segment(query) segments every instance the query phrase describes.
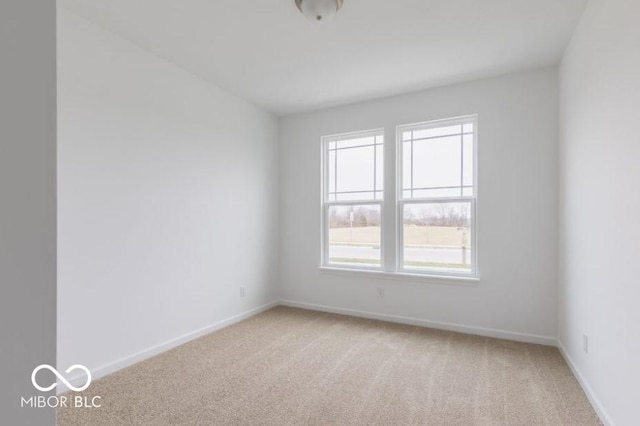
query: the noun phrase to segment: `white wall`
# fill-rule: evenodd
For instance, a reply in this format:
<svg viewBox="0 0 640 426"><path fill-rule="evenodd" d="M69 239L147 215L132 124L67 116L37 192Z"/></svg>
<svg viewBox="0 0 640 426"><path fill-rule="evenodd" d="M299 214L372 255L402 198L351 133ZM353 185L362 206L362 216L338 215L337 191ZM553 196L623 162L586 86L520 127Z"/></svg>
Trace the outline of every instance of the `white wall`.
<svg viewBox="0 0 640 426"><path fill-rule="evenodd" d="M561 68L561 129L560 256L559 339L606 421L619 425L640 425L639 400L640 366L638 362L640 350L640 310L637 305L640 298L640 197L639 192L640 174L640 4L637 0L591 0L563 60ZM583 333L589 336L588 354L582 350Z"/></svg>
<svg viewBox="0 0 640 426"><path fill-rule="evenodd" d="M272 116L64 10L59 13L59 236L58 365L62 368L81 362L101 375L141 357L139 353L277 299L276 273L277 203L277 119ZM239 298L239 286L246 286L247 298Z"/></svg>
<svg viewBox="0 0 640 426"><path fill-rule="evenodd" d="M2 0L0 4L0 334L1 338L0 347L0 423L7 425L55 425L55 410L46 408L20 408L21 396L27 398L42 394L33 387L30 379L32 371L37 365L45 363L55 365L56 346L56 89L55 2L46 1ZM46 380L46 374L38 379Z"/></svg>
<svg viewBox="0 0 640 426"><path fill-rule="evenodd" d="M290 301L443 322L472 327L466 331L487 332L477 328L488 328L510 333L500 335L550 343L555 342L557 318L557 83L556 69L544 69L331 109L281 119L281 186L280 259L281 297ZM465 115L479 113L479 212L478 223L480 284L472 288L448 285L330 275L319 271L320 253L320 140L322 135L384 127L388 143L393 139L396 125ZM385 287L385 298L376 297L375 287Z"/></svg>

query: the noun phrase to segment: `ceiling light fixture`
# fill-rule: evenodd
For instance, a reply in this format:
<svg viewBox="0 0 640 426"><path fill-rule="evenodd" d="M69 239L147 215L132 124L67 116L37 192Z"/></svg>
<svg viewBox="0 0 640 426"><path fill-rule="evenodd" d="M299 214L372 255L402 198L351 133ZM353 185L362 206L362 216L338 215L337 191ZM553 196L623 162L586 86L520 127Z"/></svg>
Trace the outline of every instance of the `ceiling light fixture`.
<svg viewBox="0 0 640 426"><path fill-rule="evenodd" d="M305 16L311 21L318 22L328 20L334 17L343 4L344 0L295 0L296 5Z"/></svg>

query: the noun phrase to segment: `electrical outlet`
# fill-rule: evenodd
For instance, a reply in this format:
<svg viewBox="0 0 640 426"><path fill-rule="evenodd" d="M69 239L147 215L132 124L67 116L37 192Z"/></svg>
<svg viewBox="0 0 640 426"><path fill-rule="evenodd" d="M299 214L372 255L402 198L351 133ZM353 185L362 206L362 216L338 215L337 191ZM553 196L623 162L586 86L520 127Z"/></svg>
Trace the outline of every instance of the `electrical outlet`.
<svg viewBox="0 0 640 426"><path fill-rule="evenodd" d="M246 296L246 288L243 286L241 286L240 289L240 297L242 297L242 298Z"/></svg>
<svg viewBox="0 0 640 426"><path fill-rule="evenodd" d="M377 297L382 298L384 297L384 288L377 288Z"/></svg>
<svg viewBox="0 0 640 426"><path fill-rule="evenodd" d="M583 351L586 353L584 354L588 354L589 348L589 339L588 335L584 334L583 337Z"/></svg>

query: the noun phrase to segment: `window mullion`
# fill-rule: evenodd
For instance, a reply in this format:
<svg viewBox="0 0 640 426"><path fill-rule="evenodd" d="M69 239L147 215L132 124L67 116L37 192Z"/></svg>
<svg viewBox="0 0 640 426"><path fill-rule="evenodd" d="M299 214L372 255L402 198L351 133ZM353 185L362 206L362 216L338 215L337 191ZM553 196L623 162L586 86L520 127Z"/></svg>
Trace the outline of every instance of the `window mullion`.
<svg viewBox="0 0 640 426"><path fill-rule="evenodd" d="M460 157L461 161L460 178L460 196L462 197L464 194L464 132L462 127L461 125L460 144Z"/></svg>
<svg viewBox="0 0 640 426"><path fill-rule="evenodd" d="M383 186L384 192L382 222L382 243L383 269L387 272L395 272L397 269L397 239L396 226L397 214L396 210L397 190L398 183L397 178L397 153L399 141L397 137L393 126L387 126L385 130L384 160L384 173Z"/></svg>

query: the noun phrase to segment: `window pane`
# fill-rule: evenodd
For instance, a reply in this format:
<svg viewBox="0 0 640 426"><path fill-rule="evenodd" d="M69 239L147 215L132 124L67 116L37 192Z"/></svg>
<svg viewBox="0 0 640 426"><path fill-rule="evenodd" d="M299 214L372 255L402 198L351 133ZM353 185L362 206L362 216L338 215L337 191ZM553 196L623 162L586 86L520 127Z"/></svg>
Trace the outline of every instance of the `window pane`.
<svg viewBox="0 0 640 426"><path fill-rule="evenodd" d="M335 170L336 172L335 166L336 150L330 150L328 154L328 158L327 159L328 163L328 167L327 171L328 175L328 186L327 191L329 195L328 199L335 202L336 198L335 190L336 192Z"/></svg>
<svg viewBox="0 0 640 426"><path fill-rule="evenodd" d="M364 137L358 137L350 139L341 140L337 142L337 148L340 149L355 147L371 145L375 144L375 140L376 136L368 136Z"/></svg>
<svg viewBox="0 0 640 426"><path fill-rule="evenodd" d="M451 202L449 203L433 203L405 204L403 222L403 268L407 270L442 272L471 273L472 267L472 204L468 202Z"/></svg>
<svg viewBox="0 0 640 426"><path fill-rule="evenodd" d="M413 130L413 138L414 140L426 138L440 137L443 136L457 135L461 133L461 125L456 125L452 126L438 127L421 130Z"/></svg>
<svg viewBox="0 0 640 426"><path fill-rule="evenodd" d="M342 265L376 267L381 267L381 234L380 230L381 220L380 205L358 205L354 206L331 206L328 210L329 256L329 264Z"/></svg>
<svg viewBox="0 0 640 426"><path fill-rule="evenodd" d="M328 165L326 172L325 182L327 186L326 196L328 201L373 200L379 200L383 198L384 179L384 163L383 134L375 134L370 136L354 137L327 143L327 156Z"/></svg>
<svg viewBox="0 0 640 426"><path fill-rule="evenodd" d="M453 188L439 188L435 189L413 190L413 198L439 198L454 197L458 197L462 196L460 187Z"/></svg>
<svg viewBox="0 0 640 426"><path fill-rule="evenodd" d="M450 125L443 123L441 127L431 127L426 123L424 130L412 125L410 130L402 130L402 169L399 173L402 179L402 198L407 199L451 198L474 195L474 123L469 123Z"/></svg>
<svg viewBox="0 0 640 426"><path fill-rule="evenodd" d="M337 201L353 201L372 200L375 198L374 196L374 192L360 192L338 193L337 196ZM375 193L377 195L377 199L382 199L382 192L379 191Z"/></svg>
<svg viewBox="0 0 640 426"><path fill-rule="evenodd" d="M413 189L422 188L459 187L461 182L461 136L454 136L413 142Z"/></svg>
<svg viewBox="0 0 640 426"><path fill-rule="evenodd" d="M376 183L375 187L376 191L376 199L382 199L382 197L384 186L384 150L383 145L380 144L375 147L376 151Z"/></svg>
<svg viewBox="0 0 640 426"><path fill-rule="evenodd" d="M474 170L473 159L474 155L473 150L473 135L465 135L463 138L463 186L474 186Z"/></svg>
<svg viewBox="0 0 640 426"><path fill-rule="evenodd" d="M354 192L374 191L374 146L337 150L337 193ZM372 194L365 198L373 198Z"/></svg>
<svg viewBox="0 0 640 426"><path fill-rule="evenodd" d="M403 189L409 189L409 191L403 192L403 197L407 198L411 198L411 193L410 189L412 185L411 175L412 171L412 166L411 162L412 156L411 148L412 144L411 142L403 142L402 165L403 168L402 173L402 181Z"/></svg>

